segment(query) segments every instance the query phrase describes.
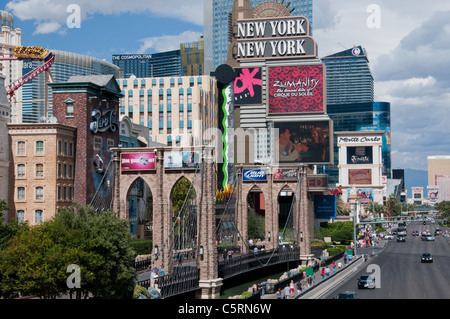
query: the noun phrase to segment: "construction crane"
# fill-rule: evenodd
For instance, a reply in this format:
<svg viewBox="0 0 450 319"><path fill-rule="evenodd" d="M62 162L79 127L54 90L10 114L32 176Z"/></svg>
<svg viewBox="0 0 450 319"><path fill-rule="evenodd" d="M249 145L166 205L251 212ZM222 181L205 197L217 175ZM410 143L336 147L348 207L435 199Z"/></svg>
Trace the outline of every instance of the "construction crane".
<svg viewBox="0 0 450 319"><path fill-rule="evenodd" d="M5 60L40 60L45 62L38 66L18 79L12 82L8 85L6 87L7 94L11 102L15 97L14 95L17 90L25 84L33 79L43 72L47 73L46 74L46 100L45 107L46 109L45 114L47 117L48 108L47 85L49 78L52 78L50 68L55 61L55 56L47 49L42 47L32 46L25 47L23 46L17 46L14 50L14 54L1 54L0 61Z"/></svg>

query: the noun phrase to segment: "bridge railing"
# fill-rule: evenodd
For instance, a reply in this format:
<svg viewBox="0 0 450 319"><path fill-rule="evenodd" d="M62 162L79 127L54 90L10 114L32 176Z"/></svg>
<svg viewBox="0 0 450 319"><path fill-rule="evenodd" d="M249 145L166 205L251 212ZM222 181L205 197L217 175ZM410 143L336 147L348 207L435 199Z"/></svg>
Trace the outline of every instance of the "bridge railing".
<svg viewBox="0 0 450 319"><path fill-rule="evenodd" d="M277 249L256 253L252 253L238 256L234 256L224 261L219 262L218 267L218 273L220 278L226 279L238 274L253 270L259 268L261 268L279 263L299 260L299 252L298 248L285 247L281 247Z"/></svg>

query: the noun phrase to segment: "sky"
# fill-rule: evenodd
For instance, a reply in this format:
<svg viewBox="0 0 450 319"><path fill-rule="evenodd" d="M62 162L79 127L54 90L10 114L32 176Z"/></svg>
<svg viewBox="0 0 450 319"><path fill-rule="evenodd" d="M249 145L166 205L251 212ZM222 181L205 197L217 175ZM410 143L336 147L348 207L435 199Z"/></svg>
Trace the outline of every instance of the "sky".
<svg viewBox="0 0 450 319"><path fill-rule="evenodd" d="M450 1L442 0L338 0L314 0L313 11L313 36L318 45L319 58L359 45L366 49L375 83L375 101L391 103L392 168L405 168L427 170L427 155L450 155ZM108 0L0 0L0 9L13 13L16 27L22 29L22 44L39 46L88 55L111 62L112 54L143 53L153 53L179 49L179 43L195 41L203 34L203 0L134 0L130 1Z"/></svg>

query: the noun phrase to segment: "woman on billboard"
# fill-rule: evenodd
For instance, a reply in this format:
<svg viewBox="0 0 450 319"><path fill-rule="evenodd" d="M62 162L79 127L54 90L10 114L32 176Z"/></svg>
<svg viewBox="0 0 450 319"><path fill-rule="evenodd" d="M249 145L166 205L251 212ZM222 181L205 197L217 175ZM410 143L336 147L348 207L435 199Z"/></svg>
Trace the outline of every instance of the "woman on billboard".
<svg viewBox="0 0 450 319"><path fill-rule="evenodd" d="M291 139L291 131L287 128L283 128L285 129L280 130L279 146L280 158L279 156L280 161L285 162L302 161L301 152L308 152L308 147L301 143L294 144Z"/></svg>

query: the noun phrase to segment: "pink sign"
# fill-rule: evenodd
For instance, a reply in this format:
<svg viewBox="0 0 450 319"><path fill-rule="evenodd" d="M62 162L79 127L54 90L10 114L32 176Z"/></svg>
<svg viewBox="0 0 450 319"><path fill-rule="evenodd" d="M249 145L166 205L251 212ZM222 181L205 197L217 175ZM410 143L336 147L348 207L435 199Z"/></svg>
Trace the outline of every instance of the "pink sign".
<svg viewBox="0 0 450 319"><path fill-rule="evenodd" d="M136 170L155 170L155 153L122 153L121 156L121 170L133 171Z"/></svg>

